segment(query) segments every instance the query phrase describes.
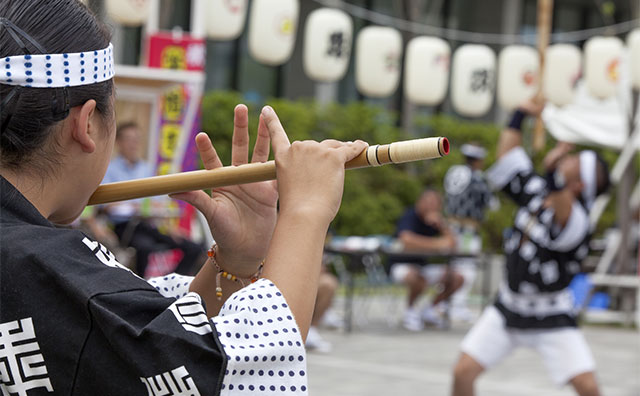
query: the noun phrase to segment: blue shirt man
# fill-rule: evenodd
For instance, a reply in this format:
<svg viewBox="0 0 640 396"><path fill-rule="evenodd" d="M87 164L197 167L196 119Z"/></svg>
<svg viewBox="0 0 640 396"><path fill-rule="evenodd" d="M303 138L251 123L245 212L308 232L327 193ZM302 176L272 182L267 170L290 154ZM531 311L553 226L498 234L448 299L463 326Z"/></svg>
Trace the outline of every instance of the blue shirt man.
<svg viewBox="0 0 640 396"><path fill-rule="evenodd" d="M107 205L107 212L114 225L114 231L118 235L121 244L135 248L136 252L136 271L140 276L144 276L149 260L150 255L157 252L179 249L183 254L174 272L189 275L193 274L198 264L204 262L204 249L200 245L183 238L166 235L160 232L148 221L141 217L139 211L142 199ZM119 126L116 133L116 144L119 155L113 159L108 168L103 183L123 181L153 176L152 167L140 158L140 130L138 126L130 123Z"/></svg>

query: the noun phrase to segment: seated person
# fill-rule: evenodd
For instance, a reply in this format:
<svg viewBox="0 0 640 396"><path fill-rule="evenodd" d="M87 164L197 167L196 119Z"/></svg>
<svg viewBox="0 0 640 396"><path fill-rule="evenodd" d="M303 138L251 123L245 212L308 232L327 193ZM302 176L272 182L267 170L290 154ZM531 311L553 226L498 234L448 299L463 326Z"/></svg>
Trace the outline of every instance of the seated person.
<svg viewBox="0 0 640 396"><path fill-rule="evenodd" d="M394 282L406 284L409 292L408 299L408 307L403 318L403 326L407 329L413 331L419 331L423 329L425 321L441 326L442 322L434 307L445 300L452 294L461 287L464 281L461 275L446 268L441 265L428 264L425 258L418 256L412 257L402 256L402 258L390 256L390 261L394 262L391 268L391 276ZM433 252L452 251L456 245L456 240L452 232L447 226L442 215L442 200L440 194L436 191L427 189L420 196L414 207L408 209L398 222L396 236L407 251ZM416 302L427 286L440 284L444 287L435 297L430 305L423 308L421 313L416 307Z"/></svg>
<svg viewBox="0 0 640 396"><path fill-rule="evenodd" d="M135 272L144 278L150 255L158 252L178 249L182 252L182 256L174 272L185 275L193 275L197 270L198 264L204 261L205 248L179 235L166 235L162 233L149 221L140 217L140 199L107 205L106 210L109 217L114 226L114 230L121 242L127 246L135 248L136 254ZM109 164L103 183L108 183L148 177L153 175L150 165L141 159L140 140L140 129L136 124L128 123L119 126L116 131L116 146L119 154Z"/></svg>

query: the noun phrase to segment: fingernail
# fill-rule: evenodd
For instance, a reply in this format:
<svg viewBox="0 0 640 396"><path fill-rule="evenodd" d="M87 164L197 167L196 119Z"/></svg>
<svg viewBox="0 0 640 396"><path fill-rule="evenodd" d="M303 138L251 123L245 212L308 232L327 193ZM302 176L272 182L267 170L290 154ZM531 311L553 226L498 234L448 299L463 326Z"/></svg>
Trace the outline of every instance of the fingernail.
<svg viewBox="0 0 640 396"><path fill-rule="evenodd" d="M274 114L274 110L269 106L264 106L262 110L262 114L266 116L269 116Z"/></svg>

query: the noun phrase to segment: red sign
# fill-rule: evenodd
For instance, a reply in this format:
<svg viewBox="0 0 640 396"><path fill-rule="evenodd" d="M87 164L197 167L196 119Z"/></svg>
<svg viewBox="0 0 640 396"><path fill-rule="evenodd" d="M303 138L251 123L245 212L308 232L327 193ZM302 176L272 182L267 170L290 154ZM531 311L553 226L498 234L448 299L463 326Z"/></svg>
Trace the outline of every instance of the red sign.
<svg viewBox="0 0 640 396"><path fill-rule="evenodd" d="M153 67L169 69L197 71L203 71L205 66L206 56L206 47L204 39L197 39L192 37L187 34L181 34L177 35L170 32L163 32L152 35L148 39L147 54L148 66Z"/></svg>

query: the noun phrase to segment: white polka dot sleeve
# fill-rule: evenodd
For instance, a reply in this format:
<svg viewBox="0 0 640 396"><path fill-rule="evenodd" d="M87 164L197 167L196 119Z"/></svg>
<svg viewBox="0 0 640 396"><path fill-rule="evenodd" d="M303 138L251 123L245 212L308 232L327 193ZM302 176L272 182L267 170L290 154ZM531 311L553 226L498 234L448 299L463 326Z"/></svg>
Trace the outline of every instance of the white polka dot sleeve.
<svg viewBox="0 0 640 396"><path fill-rule="evenodd" d="M149 278L147 282L157 290L162 295L165 297L180 299L188 294L190 285L194 278L195 277L181 275L173 273L162 277Z"/></svg>
<svg viewBox="0 0 640 396"><path fill-rule="evenodd" d="M282 395L307 395L306 354L300 333L292 313L278 288L270 280L263 279L235 293L226 301L218 316L211 318L216 328L218 337L227 356L228 362L222 385L221 396L274 393Z"/></svg>

